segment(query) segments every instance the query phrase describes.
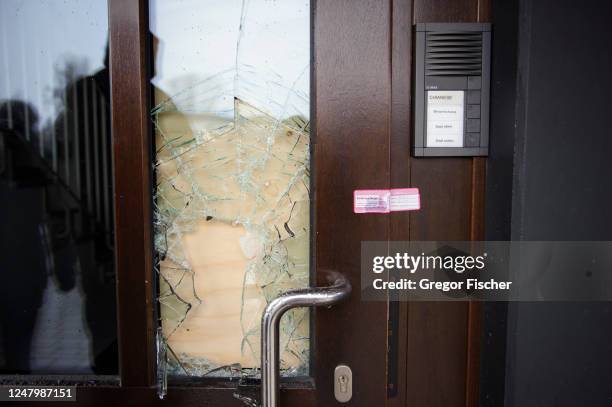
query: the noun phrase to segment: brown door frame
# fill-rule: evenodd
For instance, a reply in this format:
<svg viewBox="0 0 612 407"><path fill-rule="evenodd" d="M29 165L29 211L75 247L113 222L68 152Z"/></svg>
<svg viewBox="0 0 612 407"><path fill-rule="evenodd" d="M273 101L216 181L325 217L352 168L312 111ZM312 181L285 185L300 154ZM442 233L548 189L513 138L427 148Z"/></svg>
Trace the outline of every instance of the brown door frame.
<svg viewBox="0 0 612 407"><path fill-rule="evenodd" d="M116 259L118 306L117 311L121 385L125 387L154 385L155 352L154 343L154 302L152 233L151 138L148 62L148 19L145 1L109 0L109 50L111 94L111 123L112 129L115 191Z"/></svg>

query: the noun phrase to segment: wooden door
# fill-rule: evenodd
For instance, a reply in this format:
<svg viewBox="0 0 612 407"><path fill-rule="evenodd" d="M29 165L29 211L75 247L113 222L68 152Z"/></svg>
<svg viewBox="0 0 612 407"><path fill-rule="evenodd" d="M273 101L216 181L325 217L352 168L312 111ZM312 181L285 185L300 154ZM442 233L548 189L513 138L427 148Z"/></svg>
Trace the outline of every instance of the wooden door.
<svg viewBox="0 0 612 407"><path fill-rule="evenodd" d="M312 345L309 377L282 382L281 405L304 406L336 405L333 388L333 370L340 363L351 366L353 374L353 396L350 405L361 406L384 405L387 395L387 303L361 303L359 296L360 244L362 240L389 240L389 221L385 216L358 216L352 211L352 190L370 187L385 188L389 187L390 107L391 88L390 67L390 0L354 1L317 1L312 4L311 56L312 162L313 181L312 210L312 261L313 283L323 284L321 269L337 270L348 278L354 288L348 301L331 309L316 310L312 315ZM122 403L156 402L177 405L243 405L235 396L237 383L222 379L204 378L170 379L167 396L161 401L157 398L156 379L154 260L152 245L152 125L149 112L153 102L149 81L151 74L151 46L149 32L147 2L142 0L111 0L110 5L110 55L115 169L119 311L120 360L121 386L114 388L89 388L78 394L82 404L113 400ZM258 393L257 381L251 387L247 384L239 391Z"/></svg>

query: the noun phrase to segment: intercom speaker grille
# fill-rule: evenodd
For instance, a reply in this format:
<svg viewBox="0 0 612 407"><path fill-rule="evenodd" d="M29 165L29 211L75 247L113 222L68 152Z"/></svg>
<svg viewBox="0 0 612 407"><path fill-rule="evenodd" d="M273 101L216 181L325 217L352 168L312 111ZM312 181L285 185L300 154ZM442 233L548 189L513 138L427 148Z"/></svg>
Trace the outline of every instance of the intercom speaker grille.
<svg viewBox="0 0 612 407"><path fill-rule="evenodd" d="M438 32L427 32L426 39L425 76L477 76L481 75L482 65L482 32L458 31Z"/></svg>

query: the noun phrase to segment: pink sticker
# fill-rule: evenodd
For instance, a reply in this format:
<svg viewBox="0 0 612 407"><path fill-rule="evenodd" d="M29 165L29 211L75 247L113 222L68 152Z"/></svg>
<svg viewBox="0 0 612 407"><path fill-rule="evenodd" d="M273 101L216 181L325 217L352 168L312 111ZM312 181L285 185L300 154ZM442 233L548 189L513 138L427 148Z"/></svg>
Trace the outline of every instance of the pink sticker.
<svg viewBox="0 0 612 407"><path fill-rule="evenodd" d="M395 189L380 189L358 190L354 190L354 213L388 213L396 211L420 210L420 196L418 188L397 188Z"/></svg>
<svg viewBox="0 0 612 407"><path fill-rule="evenodd" d="M390 190L371 189L373 190L354 190L354 213L390 213L389 204Z"/></svg>

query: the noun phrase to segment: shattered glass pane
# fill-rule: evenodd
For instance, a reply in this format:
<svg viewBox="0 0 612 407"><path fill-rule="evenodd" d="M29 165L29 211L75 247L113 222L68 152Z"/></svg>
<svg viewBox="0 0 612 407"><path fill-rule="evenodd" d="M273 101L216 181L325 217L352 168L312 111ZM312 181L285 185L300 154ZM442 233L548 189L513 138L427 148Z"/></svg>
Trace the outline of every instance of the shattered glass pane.
<svg viewBox="0 0 612 407"><path fill-rule="evenodd" d="M310 6L308 0L179 1L153 0L149 9L155 58L154 88L156 105L151 114L155 129L155 247L158 258L160 329L158 340L160 380L165 383L165 374L238 378L258 375L261 313L267 302L285 290L309 286L310 198L309 76L310 72ZM309 356L309 313L305 308L288 312L281 322L281 374L286 376L307 375Z"/></svg>

